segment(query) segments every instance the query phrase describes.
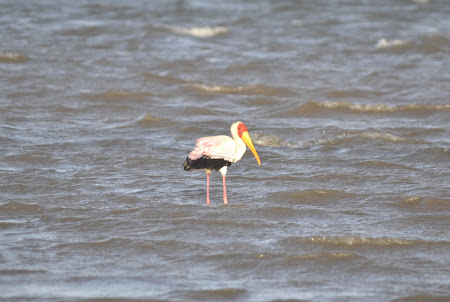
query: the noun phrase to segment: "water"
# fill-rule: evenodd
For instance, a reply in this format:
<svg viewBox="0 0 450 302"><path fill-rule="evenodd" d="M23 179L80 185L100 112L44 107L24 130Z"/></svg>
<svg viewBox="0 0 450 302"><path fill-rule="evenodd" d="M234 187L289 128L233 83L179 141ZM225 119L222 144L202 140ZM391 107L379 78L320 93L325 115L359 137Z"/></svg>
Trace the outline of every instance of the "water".
<svg viewBox="0 0 450 302"><path fill-rule="evenodd" d="M5 301L295 301L448 301L450 297L450 198L449 189L450 135L450 7L445 0L359 1L154 1L42 1L36 2L2 1L0 19L0 300ZM199 137L229 133L229 126L239 119L246 123L262 162L261 168L249 152L228 170L227 180L229 205L223 206L220 172L211 175L211 205L206 207L206 178L203 172L186 173L181 165Z"/></svg>

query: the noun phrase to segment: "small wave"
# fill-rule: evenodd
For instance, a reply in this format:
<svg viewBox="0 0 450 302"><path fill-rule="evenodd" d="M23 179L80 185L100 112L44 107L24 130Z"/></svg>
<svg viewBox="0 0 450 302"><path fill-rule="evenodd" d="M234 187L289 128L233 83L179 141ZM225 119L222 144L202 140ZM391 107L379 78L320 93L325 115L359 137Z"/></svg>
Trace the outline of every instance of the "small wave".
<svg viewBox="0 0 450 302"><path fill-rule="evenodd" d="M365 160L358 163L356 164L365 167L375 168L384 169L390 169L409 170L418 170L418 169L411 166L386 161L378 160Z"/></svg>
<svg viewBox="0 0 450 302"><path fill-rule="evenodd" d="M277 258L279 260L278 263L280 265L284 265L289 266L293 264L293 262L304 261L319 261L323 264L330 264L348 259L363 258L362 256L352 252L345 251L329 252L324 252L321 251L317 252L301 254L295 253L293 254L288 252L288 253L283 252L275 254L267 253L262 253L254 254L253 257L259 259L273 259ZM239 257L239 254L234 256ZM286 249L280 249L283 251Z"/></svg>
<svg viewBox="0 0 450 302"><path fill-rule="evenodd" d="M450 301L450 295L441 295L443 296L435 295L411 295L413 296L409 296L401 297L390 301L393 302L421 302L425 301L430 302L446 302Z"/></svg>
<svg viewBox="0 0 450 302"><path fill-rule="evenodd" d="M445 199L433 197L411 196L404 199L398 203L398 206L404 208L416 208L421 210L430 211L430 210L435 211L448 211L450 208L450 199Z"/></svg>
<svg viewBox="0 0 450 302"><path fill-rule="evenodd" d="M145 79L150 81L153 82L159 82L165 84L172 85L183 84L188 83L188 81L175 77L169 75L165 75L155 74L148 72L143 72L142 75Z"/></svg>
<svg viewBox="0 0 450 302"><path fill-rule="evenodd" d="M324 202L335 202L338 200L345 200L355 198L356 194L343 191L333 190L310 189L312 190L292 192L285 193L281 194L282 198L291 202L308 203L313 203L318 204Z"/></svg>
<svg viewBox="0 0 450 302"><path fill-rule="evenodd" d="M251 221L241 221L222 219L209 219L205 220L198 220L197 224L204 224L207 226L219 226L221 225L228 229L233 228L240 228L249 230L250 229L257 229L263 227L270 227L264 222L255 220ZM173 221L176 222L178 221Z"/></svg>
<svg viewBox="0 0 450 302"><path fill-rule="evenodd" d="M187 28L175 26L167 26L166 28L173 32L173 33L183 35L187 35L199 38L208 38L227 33L228 29L225 27L220 26L212 27L208 26L202 27L195 27Z"/></svg>
<svg viewBox="0 0 450 302"><path fill-rule="evenodd" d="M40 205L36 204L28 204L20 202L14 201L10 201L10 202L0 205L0 210L22 211L24 211L38 212L42 211L42 207Z"/></svg>
<svg viewBox="0 0 450 302"><path fill-rule="evenodd" d="M252 132L251 136L254 143L256 145L267 147L299 147L296 145L288 142L284 140L276 135L272 134L265 134L256 132Z"/></svg>
<svg viewBox="0 0 450 302"><path fill-rule="evenodd" d="M6 53L0 53L0 63L21 63L29 60L29 57L26 56L18 53L12 53L8 52Z"/></svg>
<svg viewBox="0 0 450 302"><path fill-rule="evenodd" d="M404 137L398 136L390 133L378 132L364 132L362 133L351 135L344 135L341 137L336 138L338 139L338 140L342 138L344 139L349 138L359 138L357 137L368 139L372 141L379 140L389 142L407 143L424 144L429 144L429 142L422 140L415 139L411 139Z"/></svg>
<svg viewBox="0 0 450 302"><path fill-rule="evenodd" d="M49 272L46 270L41 270L23 269L1 269L0 271L0 275L8 275L27 274L41 274Z"/></svg>
<svg viewBox="0 0 450 302"><path fill-rule="evenodd" d="M409 140L409 139L391 134L390 133L370 132L365 132L359 135L361 136L361 137L370 139L371 140L382 140L390 142L413 142Z"/></svg>
<svg viewBox="0 0 450 302"><path fill-rule="evenodd" d="M347 98L354 98L359 97L357 98L362 98L369 95L375 95L380 94L375 91L368 90L354 89L346 89L342 90L332 90L326 93L326 96L330 98L342 98L340 99Z"/></svg>
<svg viewBox="0 0 450 302"><path fill-rule="evenodd" d="M396 109L396 107L383 104L379 104L375 105L371 104L356 104L344 101L328 101L324 102L314 101L310 101L304 104L303 104L291 111L291 113L296 114L304 115L319 114L322 112L333 111L338 111L350 113L387 113L394 112Z"/></svg>
<svg viewBox="0 0 450 302"><path fill-rule="evenodd" d="M289 90L285 88L271 87L263 85L236 86L223 86L219 85L211 86L203 84L191 84L190 87L204 92L211 93L227 94L248 95L255 95L278 96L287 96L293 94Z"/></svg>
<svg viewBox="0 0 450 302"><path fill-rule="evenodd" d="M184 114L184 115L193 116L212 116L217 115L215 111L204 107L194 107L190 106L188 107L187 107L183 110Z"/></svg>
<svg viewBox="0 0 450 302"><path fill-rule="evenodd" d="M277 206L269 206L267 207L261 207L255 210L255 211L259 213L265 217L272 217L275 219L286 219L290 217L297 217L304 214L302 211L291 207Z"/></svg>
<svg viewBox="0 0 450 302"><path fill-rule="evenodd" d="M302 261L300 262L306 261L310 261L319 262L323 265L331 265L335 263L341 263L347 259L351 261L354 259L358 259L365 258L353 252L341 251L338 252L318 252L296 255L288 255L284 260L284 264L289 266L293 264L293 260L295 262Z"/></svg>
<svg viewBox="0 0 450 302"><path fill-rule="evenodd" d="M66 29L60 30L58 33L62 36L67 36L92 37L104 35L106 27L101 22L95 21L80 21L78 22L70 22L73 27Z"/></svg>
<svg viewBox="0 0 450 302"><path fill-rule="evenodd" d="M439 161L440 159L440 157L447 158L448 155L450 155L450 149L441 147L433 147L431 148L425 149L426 152L430 154L433 154Z"/></svg>
<svg viewBox="0 0 450 302"><path fill-rule="evenodd" d="M164 118L160 117L153 116L147 113L137 119L136 122L139 123L145 123L145 124L149 123L158 122L164 120Z"/></svg>
<svg viewBox="0 0 450 302"><path fill-rule="evenodd" d="M334 237L320 236L315 236L317 237L312 237L305 240L311 243L315 243L331 245L346 246L401 246L412 245L420 242L416 240L410 240L398 238L390 238L386 237L376 238L367 237L351 236Z"/></svg>
<svg viewBox="0 0 450 302"><path fill-rule="evenodd" d="M324 108L329 109L347 110L357 112L373 112L378 113L393 112L397 109L395 107L383 104L356 104L348 102L342 102L322 102L324 103L317 102L316 106L317 105Z"/></svg>
<svg viewBox="0 0 450 302"><path fill-rule="evenodd" d="M332 111L347 113L366 113L371 114L394 113L423 114L430 114L440 112L450 112L450 104L441 104L437 105L429 104L393 105L381 104L357 104L345 101L327 101L323 102L315 101L310 101L290 110L289 114L298 115L312 115L326 113Z"/></svg>
<svg viewBox="0 0 450 302"><path fill-rule="evenodd" d="M206 253L210 252L210 248L197 242L193 242L176 240L155 240L150 242L146 242L139 245L139 248L145 250L157 250L163 252L170 250L182 250L188 252L193 251L206 254ZM188 219L189 223L193 223L192 219ZM181 224L185 224L185 222L180 222Z"/></svg>
<svg viewBox="0 0 450 302"><path fill-rule="evenodd" d="M144 127L156 127L164 125L162 123L167 121L164 118L151 115L147 113L144 113L144 114L130 121L115 123L106 127L107 128L120 128L133 127L137 125Z"/></svg>
<svg viewBox="0 0 450 302"><path fill-rule="evenodd" d="M71 250L77 248L87 249L90 248L94 249L109 248L116 248L127 247L133 244L133 240L126 238L108 238L108 239L92 241L67 242L58 244L58 248L66 248ZM97 220L96 223L101 223L107 221L111 220ZM83 225L91 225L91 221Z"/></svg>
<svg viewBox="0 0 450 302"><path fill-rule="evenodd" d="M240 300L239 298L246 294L247 294L247 290L239 288L220 288L216 289L194 290L172 291L171 295L175 297L183 297L182 301L183 300L202 301L211 301L234 300Z"/></svg>
<svg viewBox="0 0 450 302"><path fill-rule="evenodd" d="M411 44L410 42L403 40L398 39L392 40L381 39L379 40L378 40L375 46L376 49L385 49L402 48Z"/></svg>
<svg viewBox="0 0 450 302"><path fill-rule="evenodd" d="M392 248L413 247L423 245L428 245L435 244L439 246L446 242L434 242L417 239L389 238L391 237L368 237L347 235L345 236L323 236L301 237L288 237L278 240L277 243L284 248L294 249L298 246L304 246L308 244L324 246L333 246L337 248L359 248L363 247L382 248Z"/></svg>
<svg viewBox="0 0 450 302"><path fill-rule="evenodd" d="M331 137L318 139L307 141L300 142L300 146L303 148L307 148L317 146L337 145L357 141L361 142L368 141L381 141L397 143L425 144L429 144L429 142L422 140L415 139L411 139L404 137L398 136L393 134L380 132L358 132L354 133L350 132L351 133L345 133Z"/></svg>
<svg viewBox="0 0 450 302"><path fill-rule="evenodd" d="M0 228L7 228L19 225L25 224L29 221L25 220L13 219L9 219L7 220L0 220ZM1 210L1 206L0 208Z"/></svg>
<svg viewBox="0 0 450 302"><path fill-rule="evenodd" d="M447 33L433 33L429 34L421 35L410 41L402 40L398 39L390 40L382 39L378 40L375 46L375 49L380 51L389 50L400 52L411 51L415 51L421 53L434 53L443 52L448 53L450 45L450 40Z"/></svg>
<svg viewBox="0 0 450 302"><path fill-rule="evenodd" d="M331 260L333 259L338 260L346 258L351 258L360 257L360 256L354 253L350 252L319 252L315 253L303 255L302 255L298 258L305 259L326 259Z"/></svg>
<svg viewBox="0 0 450 302"><path fill-rule="evenodd" d="M448 53L450 49L450 38L448 33L429 33L431 34L426 34L419 37L416 47L419 52L428 53L437 53L441 52Z"/></svg>
<svg viewBox="0 0 450 302"><path fill-rule="evenodd" d="M147 113L145 113L132 120L123 121L119 122L115 122L104 127L107 129L122 128L132 127L136 127L137 124L137 126L146 128L147 127L154 127L167 126L169 121L162 117L160 117L154 116Z"/></svg>
<svg viewBox="0 0 450 302"><path fill-rule="evenodd" d="M115 101L124 99L128 99L145 100L150 96L152 96L152 94L147 92L136 91L114 90L108 90L108 91L96 94L91 94L87 95L88 98L93 99L100 99L110 101Z"/></svg>

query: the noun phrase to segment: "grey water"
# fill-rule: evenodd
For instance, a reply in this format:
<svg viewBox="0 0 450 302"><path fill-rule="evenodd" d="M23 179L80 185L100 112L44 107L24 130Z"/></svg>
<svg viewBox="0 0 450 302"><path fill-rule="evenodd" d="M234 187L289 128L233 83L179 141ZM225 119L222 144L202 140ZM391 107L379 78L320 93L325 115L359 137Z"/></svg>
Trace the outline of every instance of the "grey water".
<svg viewBox="0 0 450 302"><path fill-rule="evenodd" d="M355 1L182 1L3 1L0 9L0 301L446 301L450 300L450 7L445 0ZM227 170L228 205L223 205L221 173L211 173L211 205L206 205L206 173L184 171L181 165L199 137L228 134L231 123L240 120L246 124L262 163L260 168L250 152Z"/></svg>

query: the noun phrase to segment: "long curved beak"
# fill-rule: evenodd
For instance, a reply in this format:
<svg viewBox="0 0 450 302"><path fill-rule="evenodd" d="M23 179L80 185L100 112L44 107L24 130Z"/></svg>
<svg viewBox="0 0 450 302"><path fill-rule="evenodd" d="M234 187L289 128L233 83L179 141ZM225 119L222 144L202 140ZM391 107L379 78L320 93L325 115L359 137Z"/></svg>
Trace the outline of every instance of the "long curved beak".
<svg viewBox="0 0 450 302"><path fill-rule="evenodd" d="M255 149L252 141L249 135L248 131L246 131L242 133L242 139L244 142L248 147L251 151L255 157L260 167L261 163L259 157Z"/></svg>

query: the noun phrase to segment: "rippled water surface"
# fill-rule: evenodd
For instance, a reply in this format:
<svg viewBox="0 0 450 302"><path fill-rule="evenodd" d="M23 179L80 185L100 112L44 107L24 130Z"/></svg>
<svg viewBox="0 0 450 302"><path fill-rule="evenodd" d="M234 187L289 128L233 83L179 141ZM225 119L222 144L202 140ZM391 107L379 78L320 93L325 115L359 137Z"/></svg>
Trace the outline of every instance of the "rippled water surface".
<svg viewBox="0 0 450 302"><path fill-rule="evenodd" d="M11 1L2 1L0 17L0 301L276 301L448 301L450 297L450 6L445 0L343 1ZM211 175L211 205L206 206L206 178L204 172L184 172L181 165L199 137L229 133L231 123L240 120L246 124L262 162L260 168L250 152L227 170L228 206L223 205L221 173Z"/></svg>

